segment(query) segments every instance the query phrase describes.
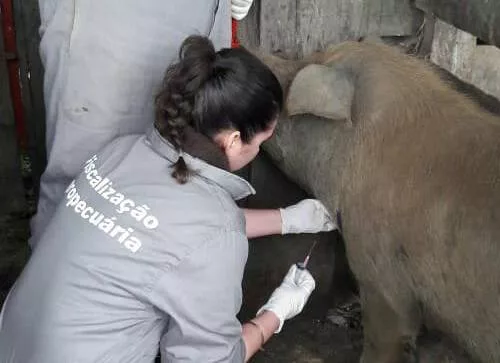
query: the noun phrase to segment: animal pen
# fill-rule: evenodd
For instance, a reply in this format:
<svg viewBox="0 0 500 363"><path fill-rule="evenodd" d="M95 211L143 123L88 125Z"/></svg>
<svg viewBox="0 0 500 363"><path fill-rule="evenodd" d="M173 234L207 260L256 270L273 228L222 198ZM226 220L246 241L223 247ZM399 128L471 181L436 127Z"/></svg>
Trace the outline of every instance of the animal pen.
<svg viewBox="0 0 500 363"><path fill-rule="evenodd" d="M482 0L255 0L249 16L237 25L240 44L292 59L300 59L331 44L368 37L376 37L438 67L443 76L490 111L500 115L500 1ZM43 69L39 56L39 21L37 0L1 0L0 50L0 300L4 298L28 256L29 219L34 211L40 178L45 166L44 106L43 101ZM336 290L332 288L334 281L351 280L351 276L334 276L334 265L343 263L336 258L334 244L342 244L338 232L318 235L318 243L311 264L311 270L317 280L317 288L303 314L287 324L288 328L276 337L254 358L253 362L316 362L349 363L358 361L362 347L362 327L359 320L359 308L356 303L332 306ZM311 244L311 236L294 235L261 238L251 242L244 283L245 303L241 313L242 320L250 317L281 279L290 262L301 260ZM247 207L264 208L277 207L295 202L307 196L306 192L288 179L264 153L243 173L257 189L257 195L243 201ZM467 362L460 349L438 334L429 331L422 339L422 343L431 346L432 357L420 357L427 362Z"/></svg>

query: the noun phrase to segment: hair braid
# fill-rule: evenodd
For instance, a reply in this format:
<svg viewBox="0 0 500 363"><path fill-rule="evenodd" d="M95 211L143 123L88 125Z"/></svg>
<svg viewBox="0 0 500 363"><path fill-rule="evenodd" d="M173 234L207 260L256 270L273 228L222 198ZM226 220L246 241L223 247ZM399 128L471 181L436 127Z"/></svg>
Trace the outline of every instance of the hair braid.
<svg viewBox="0 0 500 363"><path fill-rule="evenodd" d="M155 119L155 125L161 135L167 139L180 153L179 159L173 166L172 176L182 184L187 181L190 173L182 155L186 126L196 127L196 123L193 117L194 102L196 94L211 75L216 54L212 43L205 37L193 36L186 39L181 47L179 55L179 62L172 64L167 70L163 82L161 91L155 99L156 112Z"/></svg>

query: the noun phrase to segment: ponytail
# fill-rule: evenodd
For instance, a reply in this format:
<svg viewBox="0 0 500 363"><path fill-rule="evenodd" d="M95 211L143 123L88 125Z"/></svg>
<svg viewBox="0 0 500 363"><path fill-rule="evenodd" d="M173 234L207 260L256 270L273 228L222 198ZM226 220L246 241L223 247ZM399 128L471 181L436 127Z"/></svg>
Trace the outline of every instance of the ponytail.
<svg viewBox="0 0 500 363"><path fill-rule="evenodd" d="M176 179L179 184L185 184L189 179L191 172L188 167L183 157L179 156L178 160L171 166L173 170L171 174L174 179Z"/></svg>

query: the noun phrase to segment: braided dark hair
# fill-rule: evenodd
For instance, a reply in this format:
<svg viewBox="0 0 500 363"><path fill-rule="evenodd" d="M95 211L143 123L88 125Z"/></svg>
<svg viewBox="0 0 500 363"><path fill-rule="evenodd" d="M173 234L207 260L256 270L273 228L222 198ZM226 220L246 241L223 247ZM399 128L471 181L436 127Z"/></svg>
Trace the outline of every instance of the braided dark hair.
<svg viewBox="0 0 500 363"><path fill-rule="evenodd" d="M160 133L180 154L179 159L174 163L172 176L181 184L188 180L190 172L182 155L187 127L193 128L197 132L211 138L221 131L231 129L240 131L243 142L249 142L256 133L266 130L281 110L283 101L282 91L278 81L270 69L254 56L242 48L221 50L217 52L209 39L201 36L190 36L181 45L178 62L168 66L161 89L155 100L155 126Z"/></svg>
<svg viewBox="0 0 500 363"><path fill-rule="evenodd" d="M174 146L177 151L182 152L182 147L185 135L186 126L194 124L193 111L196 94L211 74L216 53L212 44L201 37L193 36L186 39L181 46L179 54L180 61L168 67L164 78L161 92L157 96L155 102L156 108L155 125L159 132L164 137ZM188 180L189 174L188 168L181 153L179 159L173 166L172 176L182 184Z"/></svg>

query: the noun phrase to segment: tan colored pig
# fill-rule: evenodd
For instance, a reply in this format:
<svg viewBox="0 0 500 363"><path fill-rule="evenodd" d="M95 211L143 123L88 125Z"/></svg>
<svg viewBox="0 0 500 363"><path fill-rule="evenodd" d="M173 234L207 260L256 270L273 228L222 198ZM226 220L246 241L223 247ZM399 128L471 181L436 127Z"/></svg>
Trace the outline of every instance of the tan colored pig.
<svg viewBox="0 0 500 363"><path fill-rule="evenodd" d="M287 109L289 117L282 118L275 136L266 147L276 164L296 182L325 203L333 213L339 211L349 264L358 280L363 314L364 336L363 363L417 362L416 337L423 323L438 328L465 349L476 362L500 363L500 119L484 110L445 83L429 66L386 45L367 42L346 42L301 62L286 61L270 56L263 56L288 90Z"/></svg>

